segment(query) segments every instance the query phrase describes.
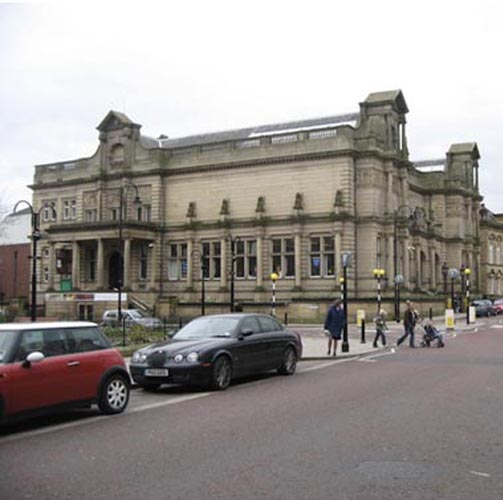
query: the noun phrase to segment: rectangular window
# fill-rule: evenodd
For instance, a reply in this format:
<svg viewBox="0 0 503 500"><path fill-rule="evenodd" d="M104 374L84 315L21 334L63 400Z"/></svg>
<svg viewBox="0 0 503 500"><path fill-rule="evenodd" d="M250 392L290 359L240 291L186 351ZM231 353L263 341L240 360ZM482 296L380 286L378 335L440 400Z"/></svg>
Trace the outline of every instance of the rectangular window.
<svg viewBox="0 0 503 500"><path fill-rule="evenodd" d="M140 247L139 271L139 279L142 280L146 280L147 278L148 266L148 246L144 244L143 243Z"/></svg>
<svg viewBox="0 0 503 500"><path fill-rule="evenodd" d="M221 244L219 240L215 242L202 242L202 255L204 266L204 277L207 279L221 279Z"/></svg>
<svg viewBox="0 0 503 500"><path fill-rule="evenodd" d="M71 220L76 219L77 211L76 199L69 199L63 201L63 220Z"/></svg>
<svg viewBox="0 0 503 500"><path fill-rule="evenodd" d="M54 201L44 201L43 203L42 218L43 222L55 221L56 219L55 203Z"/></svg>
<svg viewBox="0 0 503 500"><path fill-rule="evenodd" d="M311 238L310 265L311 263L310 275L313 277L333 277L335 274L334 240L332 236L326 237L317 237Z"/></svg>
<svg viewBox="0 0 503 500"><path fill-rule="evenodd" d="M168 245L168 280L182 280L186 279L187 275L187 243L173 243Z"/></svg>
<svg viewBox="0 0 503 500"><path fill-rule="evenodd" d="M235 274L237 278L255 279L257 273L256 240L241 240L236 242L235 247Z"/></svg>
<svg viewBox="0 0 503 500"><path fill-rule="evenodd" d="M272 240L271 267L271 271L276 273L280 276L285 277L295 277L295 249L294 238L275 238Z"/></svg>
<svg viewBox="0 0 503 500"><path fill-rule="evenodd" d="M87 276L87 280L93 283L96 279L96 250L93 248L91 248L86 250L86 260L87 264L86 266Z"/></svg>
<svg viewBox="0 0 503 500"><path fill-rule="evenodd" d="M118 221L119 219L119 208L111 208L109 212L110 220L113 221Z"/></svg>
<svg viewBox="0 0 503 500"><path fill-rule="evenodd" d="M150 222L151 220L151 206L149 205L141 205L136 208L136 219L139 221Z"/></svg>
<svg viewBox="0 0 503 500"><path fill-rule="evenodd" d="M89 210L85 210L84 214L85 222L96 222L97 220L97 210L95 209L87 209Z"/></svg>

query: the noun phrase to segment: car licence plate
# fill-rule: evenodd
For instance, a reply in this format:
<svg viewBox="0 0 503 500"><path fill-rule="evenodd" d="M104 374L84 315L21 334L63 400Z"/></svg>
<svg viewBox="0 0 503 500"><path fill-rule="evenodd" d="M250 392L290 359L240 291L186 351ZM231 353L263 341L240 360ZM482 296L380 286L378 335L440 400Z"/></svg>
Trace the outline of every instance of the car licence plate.
<svg viewBox="0 0 503 500"><path fill-rule="evenodd" d="M170 374L168 369L146 369L145 372L145 376L160 377L166 377Z"/></svg>

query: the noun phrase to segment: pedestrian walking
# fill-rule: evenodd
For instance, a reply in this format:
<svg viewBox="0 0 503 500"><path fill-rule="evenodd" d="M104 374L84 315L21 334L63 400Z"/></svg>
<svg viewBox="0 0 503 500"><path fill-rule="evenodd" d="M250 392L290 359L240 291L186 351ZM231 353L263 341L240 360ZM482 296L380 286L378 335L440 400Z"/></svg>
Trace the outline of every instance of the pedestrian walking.
<svg viewBox="0 0 503 500"><path fill-rule="evenodd" d="M386 319L387 313L384 309L380 309L379 313L377 315L374 319L374 321L376 328L376 333L373 344L373 347L376 348L378 347L378 341L380 338L384 347L386 344L386 337L385 332L388 328L387 329Z"/></svg>
<svg viewBox="0 0 503 500"><path fill-rule="evenodd" d="M409 336L409 345L412 349L415 347L414 340L414 330L416 323L417 317L417 313L414 309L411 301L407 301L407 307L404 316L404 333L397 341L397 347Z"/></svg>
<svg viewBox="0 0 503 500"><path fill-rule="evenodd" d="M341 336L345 323L345 315L340 300L335 300L333 305L329 309L327 313L324 325L324 329L329 332L328 343L328 350L327 354L331 355L331 348L333 342L333 356L336 356L337 343Z"/></svg>

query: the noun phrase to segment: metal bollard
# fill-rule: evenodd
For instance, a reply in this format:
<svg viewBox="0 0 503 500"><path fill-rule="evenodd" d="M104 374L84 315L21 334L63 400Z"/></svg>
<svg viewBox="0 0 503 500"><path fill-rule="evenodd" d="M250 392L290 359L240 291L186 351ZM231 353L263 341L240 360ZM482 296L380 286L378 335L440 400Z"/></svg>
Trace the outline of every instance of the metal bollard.
<svg viewBox="0 0 503 500"><path fill-rule="evenodd" d="M365 319L362 318L361 321L361 342L362 344L366 343L365 332Z"/></svg>
<svg viewBox="0 0 503 500"><path fill-rule="evenodd" d="M183 328L182 327L182 319L183 318L179 317L179 329Z"/></svg>
<svg viewBox="0 0 503 500"><path fill-rule="evenodd" d="M165 315L163 318L163 330L164 340L167 340L167 319Z"/></svg>
<svg viewBox="0 0 503 500"><path fill-rule="evenodd" d="M286 311L284 314L284 325L287 326L288 324L288 314Z"/></svg>
<svg viewBox="0 0 503 500"><path fill-rule="evenodd" d="M432 307L430 307L429 310L429 319L432 320L433 318L433 314Z"/></svg>

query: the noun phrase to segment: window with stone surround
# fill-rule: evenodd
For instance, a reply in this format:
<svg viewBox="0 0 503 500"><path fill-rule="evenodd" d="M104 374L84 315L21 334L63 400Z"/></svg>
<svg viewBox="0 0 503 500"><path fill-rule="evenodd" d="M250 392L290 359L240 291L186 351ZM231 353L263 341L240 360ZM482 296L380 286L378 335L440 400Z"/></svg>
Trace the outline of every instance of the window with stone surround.
<svg viewBox="0 0 503 500"><path fill-rule="evenodd" d="M283 278L291 278L295 277L295 249L294 238L273 238L271 242L271 271L276 273Z"/></svg>
<svg viewBox="0 0 503 500"><path fill-rule="evenodd" d="M148 245L146 244L141 244L140 248L139 263L139 279L143 281L147 280L148 270Z"/></svg>
<svg viewBox="0 0 503 500"><path fill-rule="evenodd" d="M202 242L202 256L204 267L204 277L207 279L221 279L221 241L208 241L206 242Z"/></svg>
<svg viewBox="0 0 503 500"><path fill-rule="evenodd" d="M235 270L237 278L248 279L256 279L257 271L256 241L255 239L254 239L252 240L240 240L236 242L235 257Z"/></svg>
<svg viewBox="0 0 503 500"><path fill-rule="evenodd" d="M45 222L55 221L56 219L56 212L54 208L56 204L55 200L44 200L42 203L43 208L42 213L42 221Z"/></svg>
<svg viewBox="0 0 503 500"><path fill-rule="evenodd" d="M96 281L96 250L93 248L87 248L85 252L86 266L85 270L86 274L86 279L88 282L92 282Z"/></svg>
<svg viewBox="0 0 503 500"><path fill-rule="evenodd" d="M310 277L333 277L335 274L335 249L333 236L322 236L318 237L310 237Z"/></svg>
<svg viewBox="0 0 503 500"><path fill-rule="evenodd" d="M187 243L172 243L168 245L168 279L173 281L180 280L185 280L187 277Z"/></svg>
<svg viewBox="0 0 503 500"><path fill-rule="evenodd" d="M85 222L96 222L97 220L97 209L86 209L84 213L84 216Z"/></svg>
<svg viewBox="0 0 503 500"><path fill-rule="evenodd" d="M75 220L77 216L77 203L76 199L66 199L64 200L63 201L63 220Z"/></svg>

